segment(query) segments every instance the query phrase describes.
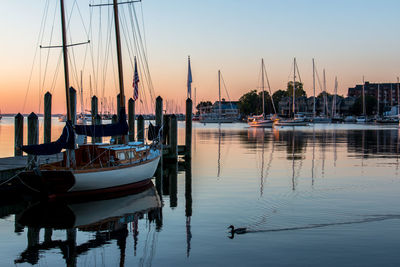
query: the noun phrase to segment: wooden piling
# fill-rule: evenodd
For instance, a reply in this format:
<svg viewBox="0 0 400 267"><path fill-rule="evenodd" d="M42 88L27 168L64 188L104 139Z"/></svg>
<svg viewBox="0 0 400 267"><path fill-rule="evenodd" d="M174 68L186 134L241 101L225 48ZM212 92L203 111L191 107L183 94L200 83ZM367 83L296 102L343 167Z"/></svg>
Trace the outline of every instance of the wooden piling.
<svg viewBox="0 0 400 267"><path fill-rule="evenodd" d="M19 148L23 145L23 130L24 120L23 116L19 113L15 116L15 135L14 142L15 146L14 147L14 155L17 156L21 156L23 155L23 151Z"/></svg>
<svg viewBox="0 0 400 267"><path fill-rule="evenodd" d="M96 114L94 120L94 124L97 125L101 125L102 121L101 116L98 114ZM102 137L94 137L91 139L95 141L91 141L97 143L102 143Z"/></svg>
<svg viewBox="0 0 400 267"><path fill-rule="evenodd" d="M163 100L161 96L158 96L156 99L156 126L162 126L163 122Z"/></svg>
<svg viewBox="0 0 400 267"><path fill-rule="evenodd" d="M129 141L135 141L135 102L131 97L128 102L128 116L129 134Z"/></svg>
<svg viewBox="0 0 400 267"><path fill-rule="evenodd" d="M32 227L28 227L27 235L28 247L30 248L35 246L39 244L40 230L40 228Z"/></svg>
<svg viewBox="0 0 400 267"><path fill-rule="evenodd" d="M27 134L28 140L28 145L38 144L38 118L36 114L32 112L28 117L28 136Z"/></svg>
<svg viewBox="0 0 400 267"><path fill-rule="evenodd" d="M115 114L113 115L111 120L113 124L118 122L118 116ZM118 143L118 136L112 136L112 139L114 139L114 142L117 143Z"/></svg>
<svg viewBox="0 0 400 267"><path fill-rule="evenodd" d="M192 134L192 106L193 104L191 99L189 97L186 101L186 112L185 131L185 158L190 159L191 157Z"/></svg>
<svg viewBox="0 0 400 267"><path fill-rule="evenodd" d="M27 137L28 141L28 145L31 145L38 144L38 129L39 131L38 122L38 118L36 114L32 112L28 117L28 132ZM29 155L28 158L28 163L32 163L31 162L34 158L33 156Z"/></svg>
<svg viewBox="0 0 400 267"><path fill-rule="evenodd" d="M121 107L120 104L120 94L118 94L117 97L117 114L119 117L119 111ZM125 100L125 96L124 97L123 102L124 104L124 108L125 106L125 102L126 104Z"/></svg>
<svg viewBox="0 0 400 267"><path fill-rule="evenodd" d="M163 185L163 162L161 159L160 161L156 171L155 178L155 183L156 189L160 197L161 198L162 198L163 190L162 191Z"/></svg>
<svg viewBox="0 0 400 267"><path fill-rule="evenodd" d="M143 142L144 142L144 129L145 131L144 125L145 125L144 121L144 117L141 115L139 115L137 121L137 140Z"/></svg>
<svg viewBox="0 0 400 267"><path fill-rule="evenodd" d="M44 143L50 143L51 141L51 118L52 100L52 96L50 92L47 92L44 97Z"/></svg>
<svg viewBox="0 0 400 267"><path fill-rule="evenodd" d="M52 228L45 228L44 241L44 243L48 243L52 242L52 238L53 230Z"/></svg>
<svg viewBox="0 0 400 267"><path fill-rule="evenodd" d="M73 125L77 124L76 123L76 106L77 102L76 97L76 90L72 87L69 88L70 92L69 91L70 95L71 115L71 120Z"/></svg>
<svg viewBox="0 0 400 267"><path fill-rule="evenodd" d="M170 116L169 114L165 114L162 116L163 128L163 134L161 138L162 142L164 145L168 145L169 143L169 136L170 120Z"/></svg>
<svg viewBox="0 0 400 267"><path fill-rule="evenodd" d="M186 217L191 217L192 215L192 174L191 159L186 159L185 162L185 208L185 213Z"/></svg>
<svg viewBox="0 0 400 267"><path fill-rule="evenodd" d="M168 167L170 171L169 174L169 183L170 203L170 207L173 208L177 207L178 203L177 194L177 178L178 168L178 164L177 162L175 163L168 166Z"/></svg>
<svg viewBox="0 0 400 267"><path fill-rule="evenodd" d="M95 124L96 119L95 118L97 114L98 116L98 100L97 96L93 96L91 99L91 110L92 124Z"/></svg>
<svg viewBox="0 0 400 267"><path fill-rule="evenodd" d="M169 146L169 153L168 158L172 161L177 161L178 157L178 135L177 118L175 114L172 114L169 118L169 131L168 136L169 142L168 140Z"/></svg>

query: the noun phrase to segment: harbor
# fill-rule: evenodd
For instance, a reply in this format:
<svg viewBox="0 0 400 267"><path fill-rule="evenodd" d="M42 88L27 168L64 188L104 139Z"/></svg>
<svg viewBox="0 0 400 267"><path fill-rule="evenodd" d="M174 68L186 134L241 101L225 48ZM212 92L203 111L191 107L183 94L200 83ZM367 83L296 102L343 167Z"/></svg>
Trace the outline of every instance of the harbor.
<svg viewBox="0 0 400 267"><path fill-rule="evenodd" d="M350 1L318 2L305 0L291 1L181 1L169 2L158 0L43 0L36 3L22 0L5 2L1 17L0 112L0 252L0 266L367 266L396 266L400 260L398 252L400 221L400 69L398 63L400 40L395 34L400 4L395 1L365 1L361 4Z"/></svg>
<svg viewBox="0 0 400 267"><path fill-rule="evenodd" d="M2 200L1 223L3 237L14 241L10 244L1 243L0 249L10 256L1 259L1 265L5 266L22 262L34 264L46 261L54 265L65 265L72 260L78 265L90 265L94 264L115 265L122 261L127 265L139 264L144 261L148 264L157 265L166 264L166 258L171 264L182 266L189 261L193 264L212 264L222 260L231 264L243 260L243 255L237 253L247 246L252 247L246 254L245 261L257 265L261 263L291 265L300 258L312 265L322 265L327 259L344 263L356 261L362 265L385 264L398 259L394 248L389 247L383 252L380 248L389 242L396 242L397 237L392 234L398 227L399 212L396 205L399 185L399 154L399 134L397 129L389 126L339 125L320 124L315 126L281 130L249 128L243 123L217 125L193 123L193 153L191 163L164 164L162 173L157 170L153 183L158 186L157 191L162 205L150 202L151 209L125 216L122 224L104 236L98 232L100 225L78 227L70 236L71 230L26 227L16 224L22 214L28 215L25 210L33 204L28 200L13 203L9 200ZM226 227L232 225L249 229L248 233L234 236L232 240ZM70 240L75 235L75 255L66 254L64 246L71 246ZM366 253L359 254L358 237L362 234ZM214 254L205 243L212 243L221 248ZM184 136L184 123L178 122L178 136ZM366 251L380 251L386 255L385 259ZM119 210L124 201L111 204ZM306 252L319 250L319 256ZM179 138L179 144L183 144L184 139ZM2 121L1 130L7 125ZM298 242L302 244L301 249L296 246ZM285 257L290 250L291 257ZM8 153L14 152L9 146ZM100 257L105 252L108 257Z"/></svg>

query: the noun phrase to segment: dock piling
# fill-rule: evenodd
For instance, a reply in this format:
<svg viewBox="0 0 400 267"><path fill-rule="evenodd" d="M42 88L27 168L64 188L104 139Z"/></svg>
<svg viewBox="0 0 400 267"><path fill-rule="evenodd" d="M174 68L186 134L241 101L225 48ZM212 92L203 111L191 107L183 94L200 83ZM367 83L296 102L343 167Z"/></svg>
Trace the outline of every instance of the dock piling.
<svg viewBox="0 0 400 267"><path fill-rule="evenodd" d="M27 137L28 141L28 145L31 145L38 144L38 129L39 131L38 122L38 118L36 114L32 112L28 117L28 132ZM32 161L33 157L34 156L30 155L28 157L28 163Z"/></svg>
<svg viewBox="0 0 400 267"><path fill-rule="evenodd" d="M128 101L128 116L129 134L129 141L135 141L135 102L131 97Z"/></svg>
<svg viewBox="0 0 400 267"><path fill-rule="evenodd" d="M169 131L168 135L169 151L169 156L168 158L173 161L177 161L178 157L178 135L177 118L175 114L173 114L169 116Z"/></svg>
<svg viewBox="0 0 400 267"><path fill-rule="evenodd" d="M95 122L95 118L98 113L98 100L97 96L93 96L91 99L91 110L92 124L96 123Z"/></svg>
<svg viewBox="0 0 400 267"><path fill-rule="evenodd" d="M163 122L163 100L161 96L158 96L156 99L156 117L156 126L162 126Z"/></svg>
<svg viewBox="0 0 400 267"><path fill-rule="evenodd" d="M186 111L185 130L185 158L190 159L191 157L192 134L192 108L193 104L191 99L189 97L186 101Z"/></svg>
<svg viewBox="0 0 400 267"><path fill-rule="evenodd" d="M94 120L95 125L101 125L102 121L102 119L100 115L98 114L96 114ZM94 140L94 143L102 143L102 137L93 137L92 140Z"/></svg>
<svg viewBox="0 0 400 267"><path fill-rule="evenodd" d="M76 106L77 102L76 97L76 90L72 87L69 88L70 92L70 96L71 114L71 120L73 125L77 124L76 123Z"/></svg>
<svg viewBox="0 0 400 267"><path fill-rule="evenodd" d="M111 122L112 120L112 124L114 124L118 122L118 117L115 113L112 117ZM119 136L112 136L112 139L114 139L115 143L118 143Z"/></svg>
<svg viewBox="0 0 400 267"><path fill-rule="evenodd" d="M139 115L137 121L137 140L141 142L144 142L144 131L145 129L144 125L145 125L144 121L144 117L141 115Z"/></svg>
<svg viewBox="0 0 400 267"><path fill-rule="evenodd" d="M14 156L21 156L23 155L23 151L19 148L23 145L23 133L24 117L20 114L22 113L18 113L15 117L15 121L14 128L15 126L14 147Z"/></svg>
<svg viewBox="0 0 400 267"><path fill-rule="evenodd" d="M51 118L52 100L52 96L50 92L47 92L44 97L44 143L50 143L51 141Z"/></svg>

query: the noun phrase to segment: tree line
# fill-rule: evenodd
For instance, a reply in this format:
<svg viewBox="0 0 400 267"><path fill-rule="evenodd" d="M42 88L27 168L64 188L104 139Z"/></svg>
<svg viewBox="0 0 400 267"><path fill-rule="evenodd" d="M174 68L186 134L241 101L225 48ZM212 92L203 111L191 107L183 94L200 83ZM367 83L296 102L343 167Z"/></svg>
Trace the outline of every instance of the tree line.
<svg viewBox="0 0 400 267"><path fill-rule="evenodd" d="M238 105L241 114L246 116L258 114L262 114L263 111L262 104L263 103L262 98L263 92L261 91L257 92L257 90L251 90L244 94L239 98ZM277 90L272 94L272 98L274 102L277 113L279 113L279 103L284 97L293 97L293 81L288 82L286 90ZM367 115L371 115L376 114L377 110L377 99L369 95L365 96L366 111ZM269 92L265 91L264 94L265 114L273 114L274 112L271 97ZM361 115L363 111L362 108L362 97L358 97L353 105L350 109L351 113L355 115ZM306 93L301 82L296 82L296 87L295 96L296 98L304 96L307 97ZM212 106L212 101L203 101L196 105L196 108L199 112L202 107ZM324 91L317 96L318 99L323 99L324 95ZM326 93L327 97L331 97L333 95ZM381 107L381 112L385 109ZM337 96L342 98L344 96Z"/></svg>

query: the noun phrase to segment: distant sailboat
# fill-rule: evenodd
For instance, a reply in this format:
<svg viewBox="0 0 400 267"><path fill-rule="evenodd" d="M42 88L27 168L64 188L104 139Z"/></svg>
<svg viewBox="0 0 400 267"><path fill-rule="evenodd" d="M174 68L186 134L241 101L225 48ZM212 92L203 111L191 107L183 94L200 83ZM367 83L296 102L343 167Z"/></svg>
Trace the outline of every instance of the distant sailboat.
<svg viewBox="0 0 400 267"><path fill-rule="evenodd" d="M275 114L275 115L271 116L268 118L265 113L265 85L264 81L265 67L263 58L261 63L262 91L262 115L252 116L248 118L248 124L251 128L252 127L273 128L272 127L277 118L276 113L274 102L272 96L271 92L270 90L270 95L274 110Z"/></svg>
<svg viewBox="0 0 400 267"><path fill-rule="evenodd" d="M305 121L304 117L298 116L296 116L295 102L296 94L295 96L296 86L296 69L297 65L296 62L296 58L294 58L294 64L293 83L293 92L292 96L293 100L292 105L293 118L292 119L284 120L280 120L274 125L279 126L306 126L309 124Z"/></svg>
<svg viewBox="0 0 400 267"><path fill-rule="evenodd" d="M362 103L363 115L356 118L356 122L359 123L366 123L367 119L366 121L366 114L365 97L365 86L364 75L363 77L362 94Z"/></svg>
<svg viewBox="0 0 400 267"><path fill-rule="evenodd" d="M218 83L219 95L218 108L217 110L213 109L209 110L201 109L199 119L200 122L205 123L232 123L237 120L237 114L233 112L232 103L229 101L222 103L221 94L221 73L219 69L218 72ZM231 109L227 108L224 108L224 114L222 111L222 104L231 106Z"/></svg>

